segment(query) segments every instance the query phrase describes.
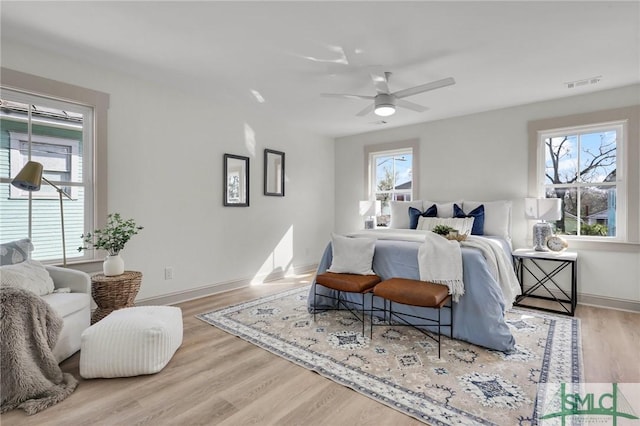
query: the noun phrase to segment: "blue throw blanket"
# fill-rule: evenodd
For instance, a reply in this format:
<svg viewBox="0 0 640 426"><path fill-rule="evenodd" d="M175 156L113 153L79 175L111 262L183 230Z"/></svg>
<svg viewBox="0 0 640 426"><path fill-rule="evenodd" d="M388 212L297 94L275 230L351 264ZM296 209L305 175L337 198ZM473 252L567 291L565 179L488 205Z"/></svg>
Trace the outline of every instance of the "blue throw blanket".
<svg viewBox="0 0 640 426"><path fill-rule="evenodd" d="M505 321L504 311L505 307L501 289L493 276L483 255L478 249L462 246L463 276L465 292L458 302L454 304L454 338L492 349L507 352L515 349L515 340ZM384 280L396 277L420 280L418 253L421 242L406 241L377 240L373 262L373 271ZM397 311L429 318L437 318L437 311L430 308L422 308L396 304ZM326 249L317 269L318 274L325 272L331 264L332 256L331 243ZM317 306L320 310L334 307L334 301L319 296ZM314 282L308 297L308 306L310 311L314 311ZM441 311L443 324L450 322L449 309ZM318 294L331 295L334 291L318 285ZM382 308L382 302L376 298L374 306ZM360 296L347 295L352 301L359 300ZM449 327L442 327L443 334L449 334Z"/></svg>

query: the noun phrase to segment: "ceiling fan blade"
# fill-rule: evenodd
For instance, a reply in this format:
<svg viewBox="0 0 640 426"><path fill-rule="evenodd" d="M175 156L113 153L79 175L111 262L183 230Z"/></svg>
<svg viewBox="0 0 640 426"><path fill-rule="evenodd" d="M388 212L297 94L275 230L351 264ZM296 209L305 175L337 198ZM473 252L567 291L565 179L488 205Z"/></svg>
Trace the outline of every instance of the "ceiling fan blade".
<svg viewBox="0 0 640 426"><path fill-rule="evenodd" d="M397 98L402 98L414 95L428 91L433 90L455 84L455 80L451 77L439 80L421 85L411 88L406 89L393 93Z"/></svg>
<svg viewBox="0 0 640 426"><path fill-rule="evenodd" d="M397 106L412 110L418 112L424 112L428 110L429 108L409 101L402 99L398 99L397 98L396 103Z"/></svg>
<svg viewBox="0 0 640 426"><path fill-rule="evenodd" d="M365 108L355 115L358 116L364 116L368 114L374 110L374 104L371 104Z"/></svg>
<svg viewBox="0 0 640 426"><path fill-rule="evenodd" d="M388 77L389 73L383 72L379 72L375 71L370 74L378 94L382 93L385 94L389 94L390 92L388 85Z"/></svg>
<svg viewBox="0 0 640 426"><path fill-rule="evenodd" d="M357 95L351 94L331 94L324 93L319 95L323 97L336 98L359 99L365 99L370 100L374 99L374 96Z"/></svg>

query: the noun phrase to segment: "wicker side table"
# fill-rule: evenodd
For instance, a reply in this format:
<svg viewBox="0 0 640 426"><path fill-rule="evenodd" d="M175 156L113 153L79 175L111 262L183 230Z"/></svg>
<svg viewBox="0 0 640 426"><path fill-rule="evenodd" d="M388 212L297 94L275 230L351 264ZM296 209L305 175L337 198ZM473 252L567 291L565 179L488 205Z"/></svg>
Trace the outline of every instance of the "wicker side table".
<svg viewBox="0 0 640 426"><path fill-rule="evenodd" d="M97 305L97 309L92 314L91 323L93 324L100 320L115 310L127 307L133 307L135 298L141 285L142 273L135 271L126 271L122 274L117 276L106 276L102 273L91 276L92 286L92 296Z"/></svg>

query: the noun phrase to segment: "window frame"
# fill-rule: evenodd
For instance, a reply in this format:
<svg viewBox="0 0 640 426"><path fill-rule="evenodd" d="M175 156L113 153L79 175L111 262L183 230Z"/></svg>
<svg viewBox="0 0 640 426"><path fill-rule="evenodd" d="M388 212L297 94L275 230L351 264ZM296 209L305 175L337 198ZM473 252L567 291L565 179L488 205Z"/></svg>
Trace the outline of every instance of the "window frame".
<svg viewBox="0 0 640 426"><path fill-rule="evenodd" d="M638 188L640 181L638 169L628 166L640 160L639 138L640 134L639 106L620 108L546 119L529 122L529 182L528 197L545 197L545 165L544 138L559 134L572 134L588 132L590 130L600 130L604 127L621 126L622 136L617 143L616 188L616 213L617 217L615 237L602 237L587 235L562 235L571 242L573 248L605 249L613 244L638 244L640 240L640 218L637 210L640 205L640 194L632 189Z"/></svg>
<svg viewBox="0 0 640 426"><path fill-rule="evenodd" d="M108 127L107 116L110 100L109 94L98 91L2 67L0 71L2 75L1 90L10 90L62 102L74 104L93 109L93 119L91 126L93 133L93 144L91 154L93 169L83 178L89 181L93 189L93 198L90 222L85 221L86 230L94 229L106 225L108 211L107 198L107 151ZM80 264L90 262L101 262L103 256L96 251L85 251L83 257L74 259L67 264ZM60 263L60 259L53 259L42 263L53 264Z"/></svg>
<svg viewBox="0 0 640 426"><path fill-rule="evenodd" d="M375 181L375 166L373 161L376 156L381 155L391 155L396 153L409 152L412 156L412 177L411 200L417 200L419 192L419 163L420 155L418 139L413 139L401 141L384 143L364 146L364 168L365 172L364 181L364 200L376 200Z"/></svg>
<svg viewBox="0 0 640 426"><path fill-rule="evenodd" d="M625 161L627 126L626 120L606 123L598 123L580 126L574 126L566 128L538 131L538 186L538 197L545 198L547 189L558 188L569 188L577 190L580 200L580 189L596 186L605 186L616 187L616 194L623 194L623 197L616 197L616 236L577 235L569 234L562 234L563 238L570 239L583 239L595 241L625 241L626 231L626 159ZM615 183L604 182L600 183L592 182L583 182L578 178L576 182L570 183L551 184L546 182L546 139L564 136L578 136L612 130L616 131L616 179ZM578 211L582 205L578 200Z"/></svg>
<svg viewBox="0 0 640 426"><path fill-rule="evenodd" d="M46 127L55 127L39 121L32 113L27 113L24 118L27 129L27 133L9 131L9 144L10 174L8 178L0 177L1 183L9 183L28 161L32 160L37 161L34 157L34 145L40 143L76 147L76 156L72 156L72 160L70 166L70 180L48 179L55 185L62 188L72 199L77 199L79 187L83 189L82 203L83 219L83 234L88 229L94 229L94 187L92 178L94 134L93 119L94 112L93 108L71 102L52 99L48 97L7 88L3 88L2 98L29 106L34 105L71 112L83 115L82 134L82 160L79 159L80 149L80 141L37 134L32 131L32 126L39 125ZM41 190L37 192L24 191L9 185L10 192L9 203L13 200L28 200L27 207L28 220L27 225L28 238L33 239L34 223L32 219L37 212L37 207L33 207L33 202L58 199L58 192L41 191L50 186L43 182ZM92 254L83 253L70 256L68 251L72 248L67 246L66 257L73 261L84 261L92 258ZM44 263L59 263L64 258L61 252L59 257L34 257ZM78 180L78 167L82 163L82 180ZM27 144L26 155L21 146ZM38 253L38 241L34 240L37 249L34 254ZM74 188L68 192L66 188Z"/></svg>
<svg viewBox="0 0 640 426"><path fill-rule="evenodd" d="M392 195L399 194L409 194L413 199L413 176L412 179L412 188L408 190L399 190L394 187L391 190L383 191L377 189L378 176L377 173L377 167L373 166L373 162L382 157L392 157L395 159L396 156L410 155L412 158L412 168L413 166L413 154L411 149L402 149L404 150L399 150L375 152L370 153L370 159L372 174L370 185L371 185L371 194L375 199L378 194L391 192ZM392 167L395 173L395 161ZM397 182L393 182L397 185Z"/></svg>

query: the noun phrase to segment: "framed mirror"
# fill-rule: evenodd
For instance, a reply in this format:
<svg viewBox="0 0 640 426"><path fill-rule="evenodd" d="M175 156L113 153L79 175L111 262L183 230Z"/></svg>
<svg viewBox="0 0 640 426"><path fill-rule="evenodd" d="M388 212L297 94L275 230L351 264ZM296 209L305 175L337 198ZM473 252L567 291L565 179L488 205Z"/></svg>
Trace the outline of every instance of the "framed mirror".
<svg viewBox="0 0 640 426"><path fill-rule="evenodd" d="M269 196L277 196L284 197L285 193L285 153L283 152L269 149L264 149L264 195Z"/></svg>
<svg viewBox="0 0 640 426"><path fill-rule="evenodd" d="M224 154L224 206L239 207L249 207L249 157L228 154Z"/></svg>

